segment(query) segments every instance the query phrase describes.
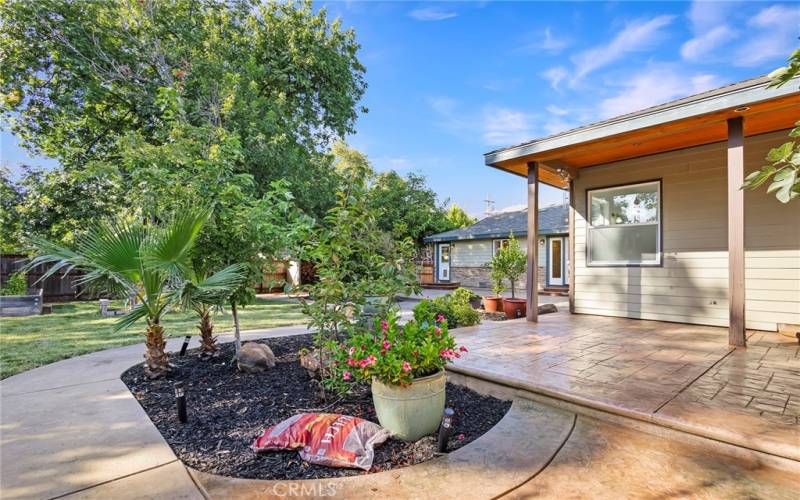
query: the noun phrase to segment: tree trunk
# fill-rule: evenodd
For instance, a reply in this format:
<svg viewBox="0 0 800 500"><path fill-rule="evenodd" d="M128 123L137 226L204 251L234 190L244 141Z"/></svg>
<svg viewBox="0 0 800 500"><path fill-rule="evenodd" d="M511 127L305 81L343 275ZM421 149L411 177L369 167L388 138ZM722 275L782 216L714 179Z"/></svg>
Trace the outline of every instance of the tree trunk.
<svg viewBox="0 0 800 500"><path fill-rule="evenodd" d="M240 331L240 326L239 322L237 309L236 302L232 300L231 305L232 314L234 322L234 338L235 352L238 357L241 346Z"/></svg>
<svg viewBox="0 0 800 500"><path fill-rule="evenodd" d="M511 298L514 299L515 297L515 280L510 280L511 288Z"/></svg>
<svg viewBox="0 0 800 500"><path fill-rule="evenodd" d="M199 329L201 338L201 357L205 358L214 357L218 354L219 348L216 343L217 338L213 334L213 323L210 309L206 308L200 312L200 322L197 328Z"/></svg>
<svg viewBox="0 0 800 500"><path fill-rule="evenodd" d="M148 321L146 336L145 373L147 377L153 379L161 377L170 371L170 368L167 355L165 352L165 347L166 343L163 337L163 327L156 321L154 322Z"/></svg>

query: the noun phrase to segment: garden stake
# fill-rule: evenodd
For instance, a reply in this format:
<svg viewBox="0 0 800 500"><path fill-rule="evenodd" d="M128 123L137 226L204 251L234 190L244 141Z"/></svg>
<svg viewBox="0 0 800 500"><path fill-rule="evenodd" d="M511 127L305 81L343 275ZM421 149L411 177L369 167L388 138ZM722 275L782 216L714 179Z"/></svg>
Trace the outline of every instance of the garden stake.
<svg viewBox="0 0 800 500"><path fill-rule="evenodd" d="M179 354L180 357L184 356L188 347L189 342L190 342L191 337L192 336L186 335Z"/></svg>
<svg viewBox="0 0 800 500"><path fill-rule="evenodd" d="M186 400L185 395L184 386L183 382L176 382L174 385L178 415L178 419L180 423L187 423L187 415Z"/></svg>
<svg viewBox="0 0 800 500"><path fill-rule="evenodd" d="M446 453L448 441L453 431L453 425L454 410L451 408L445 408L438 436L438 453Z"/></svg>

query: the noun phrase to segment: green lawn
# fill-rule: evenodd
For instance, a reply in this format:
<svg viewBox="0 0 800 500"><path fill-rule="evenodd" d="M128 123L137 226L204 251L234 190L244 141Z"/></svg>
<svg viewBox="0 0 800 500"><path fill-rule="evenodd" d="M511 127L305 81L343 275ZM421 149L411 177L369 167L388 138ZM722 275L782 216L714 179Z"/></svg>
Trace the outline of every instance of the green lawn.
<svg viewBox="0 0 800 500"><path fill-rule="evenodd" d="M0 379L39 366L86 353L143 342L144 322L129 329L113 334L111 328L116 319L99 317L98 301L53 304L53 314L38 316L0 318ZM259 298L255 303L240 309L240 325L243 330L274 327L306 323L306 318L302 315L300 305L295 301ZM166 336L173 337L190 334L196 335L196 315L191 312L175 312L167 313L163 321ZM233 323L230 312L215 314L214 319L216 333L232 331ZM112 307L121 307L120 303L112 303Z"/></svg>

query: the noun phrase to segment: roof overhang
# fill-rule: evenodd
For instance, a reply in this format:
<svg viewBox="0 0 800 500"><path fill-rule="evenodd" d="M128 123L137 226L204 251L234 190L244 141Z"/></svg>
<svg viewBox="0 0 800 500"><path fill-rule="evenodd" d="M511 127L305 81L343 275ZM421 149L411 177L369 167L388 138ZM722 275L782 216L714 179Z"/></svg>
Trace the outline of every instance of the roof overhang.
<svg viewBox="0 0 800 500"><path fill-rule="evenodd" d="M797 89L799 80L794 80L779 88L768 88L769 79L761 79L720 89L627 115L568 131L563 133L485 154L485 164L527 178L528 162L536 162L539 166L539 181L560 188L568 187L570 177L575 177L578 169L601 164L727 140L727 119L743 115L746 136L750 136L793 127L795 122L800 119L800 93Z"/></svg>

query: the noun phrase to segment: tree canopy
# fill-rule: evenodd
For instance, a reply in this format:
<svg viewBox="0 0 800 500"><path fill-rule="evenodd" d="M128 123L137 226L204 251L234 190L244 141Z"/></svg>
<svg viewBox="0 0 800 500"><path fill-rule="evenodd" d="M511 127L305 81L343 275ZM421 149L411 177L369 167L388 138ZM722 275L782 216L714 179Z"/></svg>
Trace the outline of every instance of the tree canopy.
<svg viewBox="0 0 800 500"><path fill-rule="evenodd" d="M143 150L192 139L208 144L215 137L223 137L226 144L236 144L236 156L227 158L235 173L250 174L256 196L268 192L272 181L283 178L291 183L299 205L310 213L321 216L334 201L335 189L319 185L336 181L327 175L331 162L324 152L333 139L352 132L365 86L364 69L356 57L359 48L352 30L343 29L338 21L328 22L324 9L314 12L311 3L195 0L108 2L11 0L0 4L0 114L28 150L57 159L68 175L85 168L130 184L125 189L137 188L126 155L136 148ZM184 129L163 125L178 118L187 125L204 128L213 135L190 138ZM165 147L160 163L179 168L193 159L168 155L180 153ZM227 152L210 150L211 155Z"/></svg>

